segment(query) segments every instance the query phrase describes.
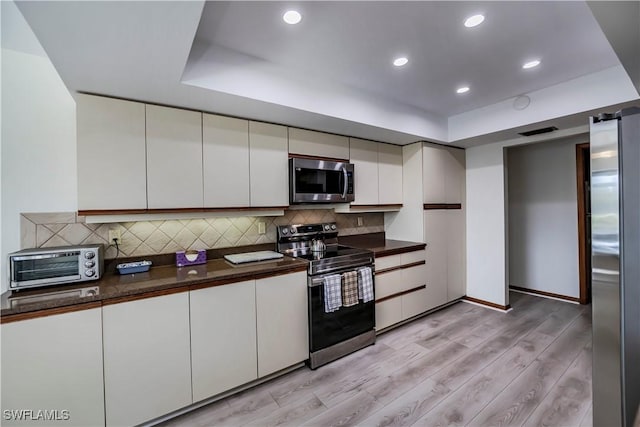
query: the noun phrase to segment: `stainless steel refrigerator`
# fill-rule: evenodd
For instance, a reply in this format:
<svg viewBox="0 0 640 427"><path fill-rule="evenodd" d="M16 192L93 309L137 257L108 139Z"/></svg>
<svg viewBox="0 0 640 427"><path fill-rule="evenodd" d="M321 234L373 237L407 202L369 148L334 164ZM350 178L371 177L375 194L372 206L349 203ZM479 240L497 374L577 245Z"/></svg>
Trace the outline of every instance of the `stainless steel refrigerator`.
<svg viewBox="0 0 640 427"><path fill-rule="evenodd" d="M590 136L591 164L591 224L592 258L593 361L593 426L633 426L640 401L640 108L634 107L612 114L604 114L591 118Z"/></svg>

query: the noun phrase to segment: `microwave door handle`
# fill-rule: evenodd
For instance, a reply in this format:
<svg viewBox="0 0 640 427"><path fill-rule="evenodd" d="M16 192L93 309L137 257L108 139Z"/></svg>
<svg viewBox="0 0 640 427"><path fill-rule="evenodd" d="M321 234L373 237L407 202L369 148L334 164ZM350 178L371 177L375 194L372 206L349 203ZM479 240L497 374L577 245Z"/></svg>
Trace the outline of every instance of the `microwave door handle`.
<svg viewBox="0 0 640 427"><path fill-rule="evenodd" d="M343 175L344 187L342 195L342 199L346 199L346 197L348 189L348 175L347 170L343 165L342 169Z"/></svg>

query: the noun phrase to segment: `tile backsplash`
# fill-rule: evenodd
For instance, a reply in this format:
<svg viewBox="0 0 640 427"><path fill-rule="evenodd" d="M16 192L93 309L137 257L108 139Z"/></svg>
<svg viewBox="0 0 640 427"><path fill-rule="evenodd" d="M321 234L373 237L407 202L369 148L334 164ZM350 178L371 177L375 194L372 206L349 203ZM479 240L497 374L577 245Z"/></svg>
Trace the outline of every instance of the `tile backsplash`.
<svg viewBox="0 0 640 427"><path fill-rule="evenodd" d="M85 244L104 244L107 249L109 229L119 228L121 232L120 256L138 256L164 254L186 249L210 249L268 243L276 243L276 226L306 223L337 222L341 236L380 232L384 232L384 213L335 214L331 209L315 209L313 210L286 210L284 216L272 217L220 217L201 219L143 221L99 224L84 223L84 217L78 217L75 212L47 213L22 213L21 218L21 247L26 248L59 246ZM108 247L105 257L109 259L115 257L116 251L114 247ZM265 222L266 234L258 234L258 222ZM363 226L357 227L357 217L363 217Z"/></svg>

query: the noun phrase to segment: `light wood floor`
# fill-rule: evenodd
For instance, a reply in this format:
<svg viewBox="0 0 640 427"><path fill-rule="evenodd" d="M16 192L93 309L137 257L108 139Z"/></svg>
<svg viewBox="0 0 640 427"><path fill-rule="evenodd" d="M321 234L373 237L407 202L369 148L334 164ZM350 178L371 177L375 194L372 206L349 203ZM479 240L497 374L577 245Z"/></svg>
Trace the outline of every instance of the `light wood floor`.
<svg viewBox="0 0 640 427"><path fill-rule="evenodd" d="M405 425L428 426L452 425L491 426L592 426L591 392L591 306L583 306L511 292L510 300L513 310L506 314L466 303L460 303L379 336L376 344L314 371L305 367L269 382L169 421L163 426L276 426L283 425L336 426L349 425L378 426Z"/></svg>

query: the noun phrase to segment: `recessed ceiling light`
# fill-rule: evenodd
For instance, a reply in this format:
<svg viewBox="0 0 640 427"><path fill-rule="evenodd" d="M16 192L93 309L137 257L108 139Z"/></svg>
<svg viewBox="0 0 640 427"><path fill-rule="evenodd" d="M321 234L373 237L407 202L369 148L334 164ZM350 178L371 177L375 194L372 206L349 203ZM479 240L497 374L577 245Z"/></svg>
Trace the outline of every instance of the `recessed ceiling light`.
<svg viewBox="0 0 640 427"><path fill-rule="evenodd" d="M393 63L394 66L399 67L406 65L408 63L408 59L405 57L399 57L394 60Z"/></svg>
<svg viewBox="0 0 640 427"><path fill-rule="evenodd" d="M523 64L522 67L524 69L528 69L533 68L538 66L541 62L540 60L533 60Z"/></svg>
<svg viewBox="0 0 640 427"><path fill-rule="evenodd" d="M468 92L470 89L469 87L465 86L463 87L461 87L456 90L456 93L461 94Z"/></svg>
<svg viewBox="0 0 640 427"><path fill-rule="evenodd" d="M485 18L482 14L478 14L470 17L465 20L464 25L469 28L474 27L481 24L484 20Z"/></svg>
<svg viewBox="0 0 640 427"><path fill-rule="evenodd" d="M302 17L301 15L298 11L292 10L288 10L290 11L285 12L283 16L283 20L288 24L295 25L293 24L297 24L301 21Z"/></svg>

